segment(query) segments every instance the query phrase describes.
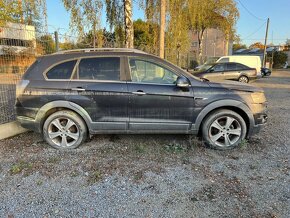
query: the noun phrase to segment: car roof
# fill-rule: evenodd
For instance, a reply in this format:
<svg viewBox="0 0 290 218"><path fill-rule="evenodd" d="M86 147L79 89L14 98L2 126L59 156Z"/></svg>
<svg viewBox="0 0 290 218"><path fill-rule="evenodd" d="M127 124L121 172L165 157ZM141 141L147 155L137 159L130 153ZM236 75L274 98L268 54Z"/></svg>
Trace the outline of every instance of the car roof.
<svg viewBox="0 0 290 218"><path fill-rule="evenodd" d="M125 48L83 48L85 49L81 49L63 50L59 51L52 54L53 55L65 54L78 53L98 52L100 53L107 52L127 52L131 53L148 54L145 52L137 49Z"/></svg>

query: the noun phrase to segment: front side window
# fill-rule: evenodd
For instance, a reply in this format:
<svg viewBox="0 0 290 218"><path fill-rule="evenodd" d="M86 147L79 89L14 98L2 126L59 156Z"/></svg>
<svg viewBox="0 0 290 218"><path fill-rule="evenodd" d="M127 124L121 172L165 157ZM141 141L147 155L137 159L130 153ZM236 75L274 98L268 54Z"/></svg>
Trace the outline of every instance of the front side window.
<svg viewBox="0 0 290 218"><path fill-rule="evenodd" d="M145 83L164 84L173 84L175 83L178 76L174 73L167 69L157 64L150 62L142 60L131 58L129 61L131 72L131 77L133 82Z"/></svg>
<svg viewBox="0 0 290 218"><path fill-rule="evenodd" d="M214 72L219 72L224 71L224 65L220 64L216 65L215 65L213 69L214 69Z"/></svg>
<svg viewBox="0 0 290 218"><path fill-rule="evenodd" d="M50 79L70 79L75 65L76 64L76 60L72 60L74 61L70 61L59 64L50 69L46 74L47 78Z"/></svg>
<svg viewBox="0 0 290 218"><path fill-rule="evenodd" d="M102 57L98 58L90 58L82 59L79 64L78 73L78 78L81 80L112 80L116 81L120 80L120 58L118 57Z"/></svg>

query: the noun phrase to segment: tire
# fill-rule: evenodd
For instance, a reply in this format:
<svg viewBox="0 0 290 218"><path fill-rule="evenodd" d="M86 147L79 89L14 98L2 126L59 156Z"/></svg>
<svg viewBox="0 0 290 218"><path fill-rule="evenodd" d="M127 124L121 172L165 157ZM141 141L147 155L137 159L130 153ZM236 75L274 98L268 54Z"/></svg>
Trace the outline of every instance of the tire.
<svg viewBox="0 0 290 218"><path fill-rule="evenodd" d="M43 127L43 136L46 142L51 146L57 149L75 149L80 145L86 140L88 131L85 123L79 115L74 112L67 110L61 110L50 115L45 121Z"/></svg>
<svg viewBox="0 0 290 218"><path fill-rule="evenodd" d="M240 115L233 111L224 109L220 109L222 110L217 110L209 114L205 119L202 124L202 136L205 144L211 148L219 150L227 150L232 149L236 147L245 139L247 131L247 126L244 120Z"/></svg>
<svg viewBox="0 0 290 218"><path fill-rule="evenodd" d="M243 76L239 77L238 81L242 83L248 83L249 81L248 77L246 76Z"/></svg>

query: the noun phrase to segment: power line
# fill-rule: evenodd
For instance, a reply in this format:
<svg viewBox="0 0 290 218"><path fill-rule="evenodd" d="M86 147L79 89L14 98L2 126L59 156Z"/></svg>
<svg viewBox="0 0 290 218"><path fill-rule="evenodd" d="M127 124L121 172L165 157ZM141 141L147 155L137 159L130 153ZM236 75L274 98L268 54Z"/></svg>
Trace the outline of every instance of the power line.
<svg viewBox="0 0 290 218"><path fill-rule="evenodd" d="M255 15L248 9L247 8L240 0L238 0L238 1L243 8L252 16L256 19L261 21L265 21L267 19L264 19L260 18Z"/></svg>
<svg viewBox="0 0 290 218"><path fill-rule="evenodd" d="M257 29L252 33L240 40L244 40L247 39L252 36L256 33L263 27L265 27L263 26L267 23L265 22L259 27L257 28L259 29Z"/></svg>

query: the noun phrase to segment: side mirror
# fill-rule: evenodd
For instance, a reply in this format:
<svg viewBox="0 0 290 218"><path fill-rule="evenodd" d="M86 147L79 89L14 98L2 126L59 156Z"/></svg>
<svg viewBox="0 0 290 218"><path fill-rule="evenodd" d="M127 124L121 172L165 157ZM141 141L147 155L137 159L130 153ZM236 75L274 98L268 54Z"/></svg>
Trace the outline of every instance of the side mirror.
<svg viewBox="0 0 290 218"><path fill-rule="evenodd" d="M176 86L182 88L186 88L190 86L188 79L182 76L179 76L176 81Z"/></svg>

